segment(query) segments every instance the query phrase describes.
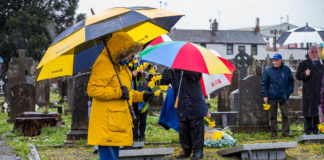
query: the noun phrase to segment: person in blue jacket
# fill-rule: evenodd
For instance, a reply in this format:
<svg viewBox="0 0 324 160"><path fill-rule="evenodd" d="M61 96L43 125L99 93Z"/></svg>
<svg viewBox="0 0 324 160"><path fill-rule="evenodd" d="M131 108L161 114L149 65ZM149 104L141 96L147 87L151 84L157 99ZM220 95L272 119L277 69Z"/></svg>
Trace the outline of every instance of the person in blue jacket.
<svg viewBox="0 0 324 160"><path fill-rule="evenodd" d="M264 102L270 104L270 118L271 134L270 138L275 138L278 134L277 119L277 115L278 107L279 105L282 115L282 135L285 137L293 137L288 133L290 132L289 125L289 119L288 115L289 109L286 103L294 89L294 78L291 71L289 67L283 64L281 54L278 53L273 56L272 61L272 65L266 68L263 76L262 83L262 95L264 98Z"/></svg>

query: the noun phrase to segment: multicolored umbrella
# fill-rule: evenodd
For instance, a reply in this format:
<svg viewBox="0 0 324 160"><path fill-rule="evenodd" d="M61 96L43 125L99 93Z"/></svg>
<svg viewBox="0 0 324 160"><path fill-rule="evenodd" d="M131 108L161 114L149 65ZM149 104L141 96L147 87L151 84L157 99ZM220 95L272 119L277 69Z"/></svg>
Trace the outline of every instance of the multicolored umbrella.
<svg viewBox="0 0 324 160"><path fill-rule="evenodd" d="M57 37L55 39L45 53L37 67L38 71L37 81L67 75L73 75L85 69L89 69L92 65L104 47L102 40L104 39L108 39L111 33L122 31L128 33L134 40L143 44L148 42L155 38L168 32L183 15L174 13L164 10L147 7L130 7L128 8L112 8L98 14L89 16L84 20L68 28Z"/></svg>
<svg viewBox="0 0 324 160"><path fill-rule="evenodd" d="M147 49L153 46L161 43L166 42L172 41L172 39L166 34L164 34L156 38L148 44L146 48L144 49Z"/></svg>
<svg viewBox="0 0 324 160"><path fill-rule="evenodd" d="M212 50L211 51L224 63L231 73L229 74L202 74L202 77L200 81L205 96L210 95L210 94L218 89L231 84L232 74L235 69L235 66L225 59L220 56L216 51Z"/></svg>
<svg viewBox="0 0 324 160"><path fill-rule="evenodd" d="M161 43L145 50L140 54L143 60L154 62L171 68L193 71L198 72L209 74L215 74L222 73L229 74L231 73L227 67L222 61L222 60L209 50L201 46L194 44L190 42L180 41L172 41L168 42Z"/></svg>

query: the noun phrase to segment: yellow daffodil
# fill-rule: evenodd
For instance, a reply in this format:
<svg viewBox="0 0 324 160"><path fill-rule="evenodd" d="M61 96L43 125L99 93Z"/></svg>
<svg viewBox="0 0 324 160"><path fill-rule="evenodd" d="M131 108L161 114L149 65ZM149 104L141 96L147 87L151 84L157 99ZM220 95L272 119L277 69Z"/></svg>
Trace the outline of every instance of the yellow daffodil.
<svg viewBox="0 0 324 160"><path fill-rule="evenodd" d="M152 67L149 71L150 74L154 74L155 72L155 71Z"/></svg>
<svg viewBox="0 0 324 160"><path fill-rule="evenodd" d="M161 90L158 90L154 92L154 95L158 97L160 94Z"/></svg>
<svg viewBox="0 0 324 160"><path fill-rule="evenodd" d="M159 88L160 90L164 90L164 91L168 89L168 86L166 85L160 85Z"/></svg>
<svg viewBox="0 0 324 160"><path fill-rule="evenodd" d="M214 141L218 141L219 139L223 137L223 133L220 131L218 131L213 134L213 139Z"/></svg>
<svg viewBox="0 0 324 160"><path fill-rule="evenodd" d="M139 68L141 70L143 70L143 65L140 65Z"/></svg>
<svg viewBox="0 0 324 160"><path fill-rule="evenodd" d="M136 58L134 61L135 64L139 62L138 61Z"/></svg>
<svg viewBox="0 0 324 160"><path fill-rule="evenodd" d="M152 88L156 85L155 84L153 81L150 81L148 84L149 87Z"/></svg>
<svg viewBox="0 0 324 160"><path fill-rule="evenodd" d="M158 75L157 77L156 75L157 80L161 80L162 79L162 75Z"/></svg>
<svg viewBox="0 0 324 160"><path fill-rule="evenodd" d="M270 109L270 105L266 103L267 104L263 104L264 111L265 110L269 110Z"/></svg>
<svg viewBox="0 0 324 160"><path fill-rule="evenodd" d="M322 124L318 124L318 128L321 133L324 133L324 121Z"/></svg>
<svg viewBox="0 0 324 160"><path fill-rule="evenodd" d="M149 63L145 62L144 63L144 68L147 68L149 65Z"/></svg>
<svg viewBox="0 0 324 160"><path fill-rule="evenodd" d="M151 81L156 82L157 80L157 79L154 75L151 79Z"/></svg>
<svg viewBox="0 0 324 160"><path fill-rule="evenodd" d="M208 125L208 127L212 128L216 126L215 123L215 121L211 121Z"/></svg>
<svg viewBox="0 0 324 160"><path fill-rule="evenodd" d="M133 63L131 62L129 62L128 66L132 68L133 67Z"/></svg>
<svg viewBox="0 0 324 160"><path fill-rule="evenodd" d="M139 73L140 69L138 66L136 69Z"/></svg>

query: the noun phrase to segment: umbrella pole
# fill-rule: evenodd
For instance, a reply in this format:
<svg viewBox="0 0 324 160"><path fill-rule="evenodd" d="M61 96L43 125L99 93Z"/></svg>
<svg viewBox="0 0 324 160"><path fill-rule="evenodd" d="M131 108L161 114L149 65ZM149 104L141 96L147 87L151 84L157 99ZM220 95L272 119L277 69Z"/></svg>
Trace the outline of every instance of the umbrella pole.
<svg viewBox="0 0 324 160"><path fill-rule="evenodd" d="M111 55L107 47L104 42L104 40L102 40L102 41L109 56L110 61L111 61L115 72L117 76L117 78L121 87L122 87L122 83L119 76L114 63L112 59ZM133 120L134 122L137 118L133 109L129 102L129 100L126 100L128 105L129 110Z"/></svg>
<svg viewBox="0 0 324 160"><path fill-rule="evenodd" d="M178 107L179 97L181 89L182 80L183 76L183 70L181 70L181 74L179 87L176 99L175 104L175 106L173 107L177 108Z"/></svg>

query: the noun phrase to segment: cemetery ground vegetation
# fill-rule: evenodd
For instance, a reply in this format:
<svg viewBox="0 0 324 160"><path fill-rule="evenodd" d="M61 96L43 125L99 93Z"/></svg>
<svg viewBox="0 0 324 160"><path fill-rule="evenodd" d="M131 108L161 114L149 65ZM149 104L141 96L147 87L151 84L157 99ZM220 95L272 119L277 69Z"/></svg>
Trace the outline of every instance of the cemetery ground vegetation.
<svg viewBox="0 0 324 160"><path fill-rule="evenodd" d="M66 139L66 133L71 129L71 114L65 115L63 113L62 118L65 124L60 127L47 127L43 128L39 136L31 137L23 137L21 133L17 132L12 132L13 124L7 122L8 117L7 113L0 113L0 133L1 139L5 141L9 146L13 148L13 152L17 154L24 159L28 159L29 149L28 144L34 144L38 151L40 158L45 160L64 159L99 159L98 154L93 154L93 146L88 146L85 140L81 140L72 146L64 146L64 142ZM170 147L174 148L174 153L164 159L172 159L180 153L181 149L179 142L178 133L172 129L168 131L158 125L158 117L151 114L148 118L147 122L146 137L146 141L147 143L144 148L163 148ZM291 138L283 137L280 133L277 139L269 139L270 133L265 132L247 133L235 133L231 135L238 141L238 145L252 143L263 143L280 142L295 141L295 138L303 134L302 130L303 128L303 124L298 125L294 124L291 127L292 133L295 137ZM300 144L299 142L298 147L286 150L287 159L324 159L324 144ZM210 148L204 147L205 159L236 159L232 157L223 157L217 154L217 151L221 150L221 148ZM60 100L56 92L51 92L50 98L52 102ZM217 108L213 105L217 104L217 99L212 99L211 108ZM57 108L49 108L49 112L56 112ZM44 112L44 108L40 108L38 112ZM278 128L282 128L280 124Z"/></svg>

